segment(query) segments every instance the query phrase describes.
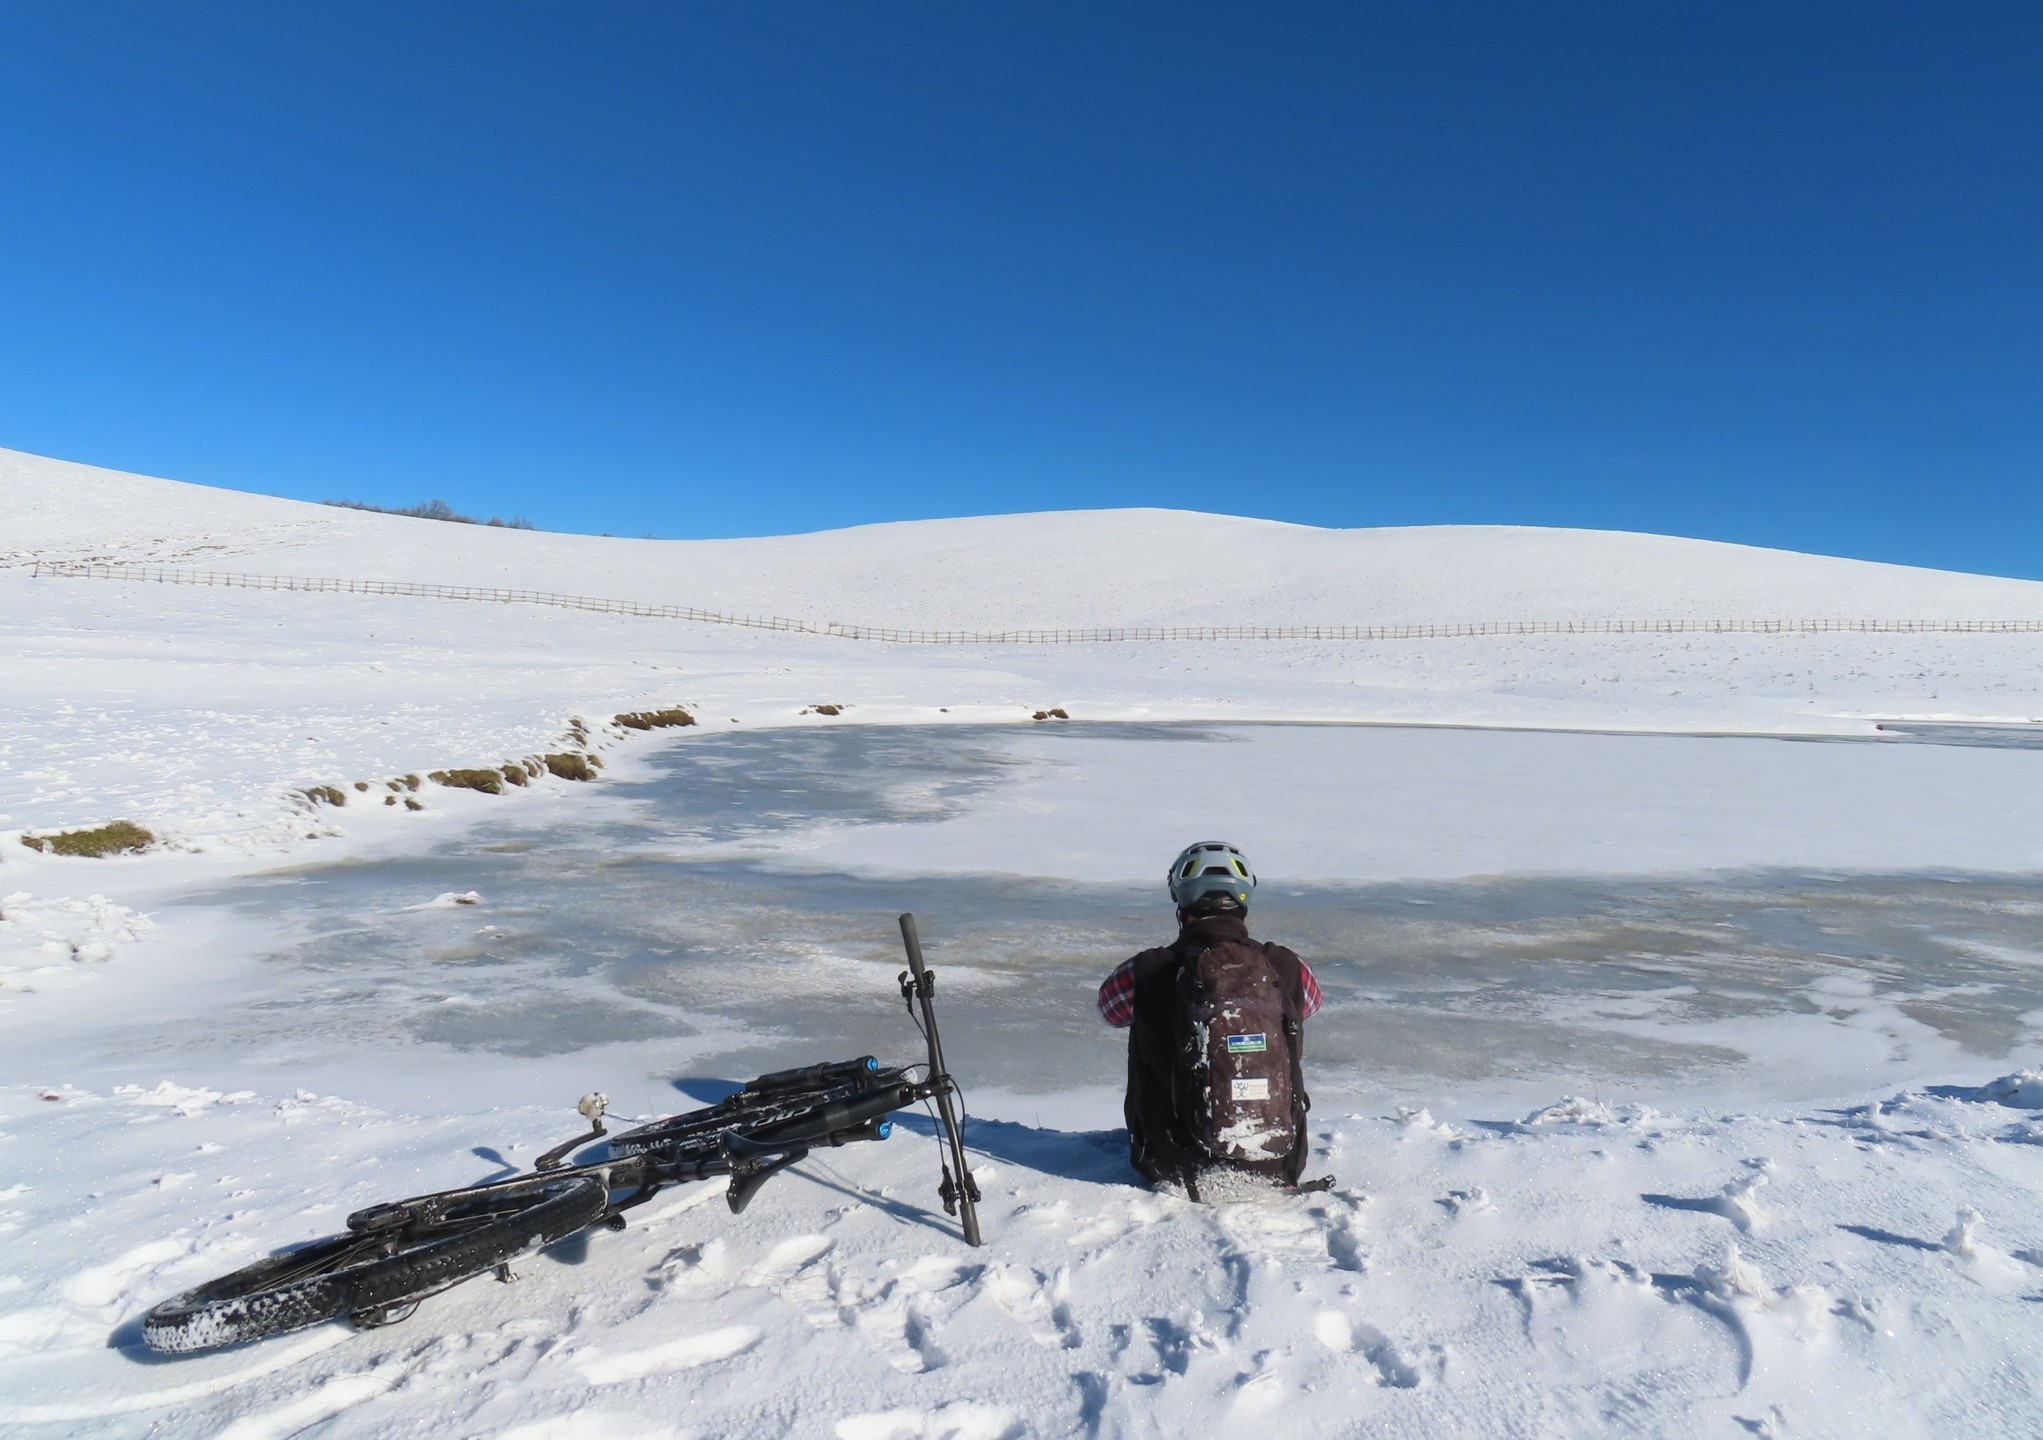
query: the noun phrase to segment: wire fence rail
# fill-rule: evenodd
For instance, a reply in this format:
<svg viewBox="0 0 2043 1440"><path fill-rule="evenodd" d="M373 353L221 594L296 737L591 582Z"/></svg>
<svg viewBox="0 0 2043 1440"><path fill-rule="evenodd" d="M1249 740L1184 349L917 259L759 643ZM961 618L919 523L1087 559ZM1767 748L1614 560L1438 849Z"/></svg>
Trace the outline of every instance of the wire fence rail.
<svg viewBox="0 0 2043 1440"><path fill-rule="evenodd" d="M747 615L698 608L526 589L332 577L290 577L102 563L35 561L31 576L322 593L377 595L520 604L883 643L970 646L1237 641L1382 641L1559 635L1807 634L2043 634L2043 620L1913 619L1609 619L1527 620L1371 625L1207 626L1200 625L1022 629L997 631L907 629Z"/></svg>

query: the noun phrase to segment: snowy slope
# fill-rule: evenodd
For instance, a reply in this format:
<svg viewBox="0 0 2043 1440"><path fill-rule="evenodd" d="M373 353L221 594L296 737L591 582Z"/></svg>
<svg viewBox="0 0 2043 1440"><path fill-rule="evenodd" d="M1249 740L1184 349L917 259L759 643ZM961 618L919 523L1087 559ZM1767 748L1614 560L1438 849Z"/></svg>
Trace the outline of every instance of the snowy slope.
<svg viewBox="0 0 2043 1440"><path fill-rule="evenodd" d="M301 504L0 452L0 653L16 703L0 715L0 833L130 818L191 843L268 844L372 824L354 811L299 825L302 786L371 782L448 766L494 764L558 746L567 723L653 704L690 703L718 724L823 723L801 712L818 703L850 704L842 722L1012 720L1055 705L1086 719L1276 719L1815 733L1867 732L1864 717L1917 715L2022 721L2043 713L2036 635L1564 636L1443 641L1028 647L901 647L515 606L28 578L30 558L158 563L238 572L508 585L742 612L912 627L1674 618L2043 618L2043 585L1649 536L1481 527L1342 532L1161 510L1093 512L910 523L754 541L634 541L465 526Z"/></svg>
<svg viewBox="0 0 2043 1440"><path fill-rule="evenodd" d="M145 561L246 571L510 585L845 623L981 629L1158 624L1373 624L1568 618L2043 618L2043 584L1649 535L1480 525L1345 531L1177 511L1106 510L898 523L795 536L725 541L643 541L458 526L323 507L134 476L0 450L0 562L39 558Z"/></svg>

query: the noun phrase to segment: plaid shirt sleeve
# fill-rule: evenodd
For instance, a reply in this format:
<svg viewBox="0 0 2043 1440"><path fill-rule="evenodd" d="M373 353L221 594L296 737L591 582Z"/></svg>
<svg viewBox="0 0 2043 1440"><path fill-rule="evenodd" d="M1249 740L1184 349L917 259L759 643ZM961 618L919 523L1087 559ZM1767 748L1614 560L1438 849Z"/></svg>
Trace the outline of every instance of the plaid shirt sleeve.
<svg viewBox="0 0 2043 1440"><path fill-rule="evenodd" d="M1315 976L1307 963L1301 958L1299 964L1303 1002L1303 1018L1310 1019L1322 1008L1323 998Z"/></svg>
<svg viewBox="0 0 2043 1440"><path fill-rule="evenodd" d="M1119 965L1099 988L1097 1002L1098 1013L1104 1022L1113 1028L1126 1028L1132 1024L1134 1009L1134 961L1132 958Z"/></svg>

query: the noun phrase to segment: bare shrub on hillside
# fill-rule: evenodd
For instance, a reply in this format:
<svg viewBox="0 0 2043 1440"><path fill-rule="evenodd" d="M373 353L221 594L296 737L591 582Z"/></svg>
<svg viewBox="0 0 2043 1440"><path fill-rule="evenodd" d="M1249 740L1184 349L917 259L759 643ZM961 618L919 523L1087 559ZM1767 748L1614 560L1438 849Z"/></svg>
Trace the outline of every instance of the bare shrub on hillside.
<svg viewBox="0 0 2043 1440"><path fill-rule="evenodd" d="M479 524L489 527L534 530L538 528L525 516L514 516L507 520L493 515L486 520L458 513L443 500L435 498L417 505L394 507L387 507L361 501L330 499L322 503L338 508L464 524Z"/></svg>

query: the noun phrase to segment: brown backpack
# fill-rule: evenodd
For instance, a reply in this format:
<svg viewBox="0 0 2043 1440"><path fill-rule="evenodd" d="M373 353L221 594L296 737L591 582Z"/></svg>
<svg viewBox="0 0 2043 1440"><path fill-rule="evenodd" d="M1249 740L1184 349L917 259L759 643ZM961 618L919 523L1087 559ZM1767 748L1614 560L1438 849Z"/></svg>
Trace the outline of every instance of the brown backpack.
<svg viewBox="0 0 2043 1440"><path fill-rule="evenodd" d="M1303 1115L1307 1106L1301 1082L1301 1020L1266 945L1225 939L1183 960L1176 981L1173 1028L1177 1052L1173 1069L1175 1109L1185 1137L1212 1161L1295 1180L1304 1162Z"/></svg>

